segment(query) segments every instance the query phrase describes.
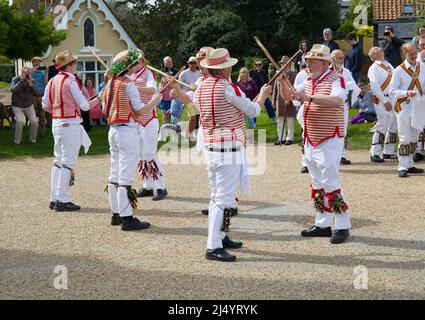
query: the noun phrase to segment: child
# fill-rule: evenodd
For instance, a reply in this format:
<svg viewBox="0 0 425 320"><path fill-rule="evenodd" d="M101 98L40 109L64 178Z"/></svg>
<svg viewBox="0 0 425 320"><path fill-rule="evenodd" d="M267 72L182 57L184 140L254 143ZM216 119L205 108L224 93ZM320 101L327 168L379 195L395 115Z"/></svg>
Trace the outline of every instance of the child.
<svg viewBox="0 0 425 320"><path fill-rule="evenodd" d="M170 92L172 98L171 105L169 112L171 115L171 119L170 123L176 125L180 123L181 121L181 117L183 109L183 105L181 100L178 97L176 92L173 88Z"/></svg>

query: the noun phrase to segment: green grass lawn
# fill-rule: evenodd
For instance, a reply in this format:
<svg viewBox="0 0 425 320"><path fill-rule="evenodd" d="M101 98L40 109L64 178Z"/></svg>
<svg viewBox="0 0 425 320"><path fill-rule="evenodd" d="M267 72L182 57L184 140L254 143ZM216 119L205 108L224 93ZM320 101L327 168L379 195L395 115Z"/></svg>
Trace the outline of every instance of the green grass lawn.
<svg viewBox="0 0 425 320"><path fill-rule="evenodd" d="M53 150L53 137L50 129L48 129L46 138L39 138L35 145L28 142L28 137L29 131L27 126L24 130L22 142L20 145L14 145L13 140L14 130L3 128L0 129L0 158L11 158L17 156L28 156L37 157L52 156ZM348 150L365 149L370 148L371 134L369 131L373 124L369 123L370 124L350 125L348 131ZM88 154L91 155L104 154L109 152L109 148L107 139L108 127L94 127L88 133L92 141L92 145ZM277 137L276 125L268 117L266 111L263 111L257 119L257 129L265 129L267 142L274 142ZM294 143L301 142L301 129L297 121L295 121L295 132ZM356 114L358 110L350 110L350 117ZM183 114L183 120L187 120L187 115L185 111ZM158 112L159 119L162 119L160 112ZM159 147L164 143L160 142Z"/></svg>
<svg viewBox="0 0 425 320"><path fill-rule="evenodd" d="M6 87L10 85L10 83L2 81L0 81L0 88Z"/></svg>

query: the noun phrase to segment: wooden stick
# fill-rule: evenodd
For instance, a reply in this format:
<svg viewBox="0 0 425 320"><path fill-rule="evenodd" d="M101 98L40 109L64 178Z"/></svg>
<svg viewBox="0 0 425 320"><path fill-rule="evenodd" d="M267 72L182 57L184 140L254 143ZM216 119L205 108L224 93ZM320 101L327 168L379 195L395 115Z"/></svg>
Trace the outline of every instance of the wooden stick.
<svg viewBox="0 0 425 320"><path fill-rule="evenodd" d="M266 56L269 60L274 66L276 69L277 71L280 68L276 61L274 59L269 52L261 42L257 36L254 36L254 40Z"/></svg>
<svg viewBox="0 0 425 320"><path fill-rule="evenodd" d="M299 49L288 61L283 67L279 69L273 77L267 84L267 85L271 85L283 72L298 56L298 55L302 53L301 49L300 51ZM259 95L257 95L254 99L253 101L256 102L258 98Z"/></svg>
<svg viewBox="0 0 425 320"><path fill-rule="evenodd" d="M160 93L162 94L169 85L178 77L183 70L185 70L185 66L182 66L180 69L169 81L161 90Z"/></svg>
<svg viewBox="0 0 425 320"><path fill-rule="evenodd" d="M160 74L164 76L170 76L164 72L153 67L149 65L146 65L146 67L152 71ZM189 85L183 82L176 79L174 81L187 88L191 90L193 90L193 88Z"/></svg>
<svg viewBox="0 0 425 320"><path fill-rule="evenodd" d="M109 69L109 68L105 62L96 54L92 48L92 47L89 46L88 48L91 52L102 65L107 69Z"/></svg>

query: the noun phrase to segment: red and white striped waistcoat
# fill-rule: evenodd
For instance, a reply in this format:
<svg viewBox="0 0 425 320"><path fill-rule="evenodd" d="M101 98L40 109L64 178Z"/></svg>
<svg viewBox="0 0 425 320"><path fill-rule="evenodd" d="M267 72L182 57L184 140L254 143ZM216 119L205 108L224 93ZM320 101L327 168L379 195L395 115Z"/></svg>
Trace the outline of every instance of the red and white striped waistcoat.
<svg viewBox="0 0 425 320"><path fill-rule="evenodd" d="M108 124L117 123L128 123L132 116L135 121L137 121L137 117L134 113L126 93L126 89L129 82L128 78L122 77L118 77L109 81L104 91L103 99L105 106L106 110L104 110L107 117Z"/></svg>
<svg viewBox="0 0 425 320"><path fill-rule="evenodd" d="M196 90L198 101L203 132L203 139L205 144L216 143L228 141L238 141L244 144L246 135L244 114L239 109L228 102L225 97L225 90L228 85L232 85L235 89L236 93L240 95L239 89L227 80L221 77L209 76L203 80Z"/></svg>
<svg viewBox="0 0 425 320"><path fill-rule="evenodd" d="M310 143L314 147L327 140L336 136L343 138L344 136L344 102L339 106L335 107L325 106L321 106L314 102L305 101L304 106L304 139ZM310 77L307 80L305 87L305 93L308 95L330 95L332 90L332 83L340 78L342 88L346 89L344 79L334 70L331 69L326 71L325 76L316 81Z"/></svg>
<svg viewBox="0 0 425 320"><path fill-rule="evenodd" d="M141 88L145 88L146 87L149 74L152 72L145 67L143 67L143 69L139 72L133 75L132 79L135 83L139 91L140 95L141 103L142 101L145 105L149 102L152 97L152 95L148 95L141 92ZM157 118L156 112L155 108L152 108L152 111L147 113L139 118L139 123L144 127L153 119Z"/></svg>
<svg viewBox="0 0 425 320"><path fill-rule="evenodd" d="M72 78L67 74L61 71L59 74L52 78L49 90L49 100L52 114L52 118L59 119L76 118L80 118L80 107L76 103L72 95L70 88L72 83L77 80ZM77 81L80 90L82 89L80 83Z"/></svg>

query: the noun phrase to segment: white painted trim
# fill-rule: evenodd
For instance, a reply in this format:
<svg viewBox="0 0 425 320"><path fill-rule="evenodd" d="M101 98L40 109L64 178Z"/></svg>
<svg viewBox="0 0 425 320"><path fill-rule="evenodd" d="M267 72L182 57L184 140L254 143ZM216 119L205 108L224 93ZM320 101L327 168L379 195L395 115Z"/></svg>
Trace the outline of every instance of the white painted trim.
<svg viewBox="0 0 425 320"><path fill-rule="evenodd" d="M90 9L81 14L80 16L76 22L73 24L76 26L78 26L82 25L83 20L85 23L86 18L88 17L92 18L92 20L97 28L98 27L104 24L103 23L97 14Z"/></svg>
<svg viewBox="0 0 425 320"><path fill-rule="evenodd" d="M112 25L112 29L118 33L120 37L119 39L124 41L129 49L137 49L136 45L131 39L122 27L104 2L103 0L92 0L90 1L96 3L98 7L98 11L104 12L105 16L105 20L110 21ZM73 20L73 15L76 11L80 11L80 5L88 0L74 0L71 6L67 11L63 18L60 21L56 27L56 29L66 29L68 22Z"/></svg>

